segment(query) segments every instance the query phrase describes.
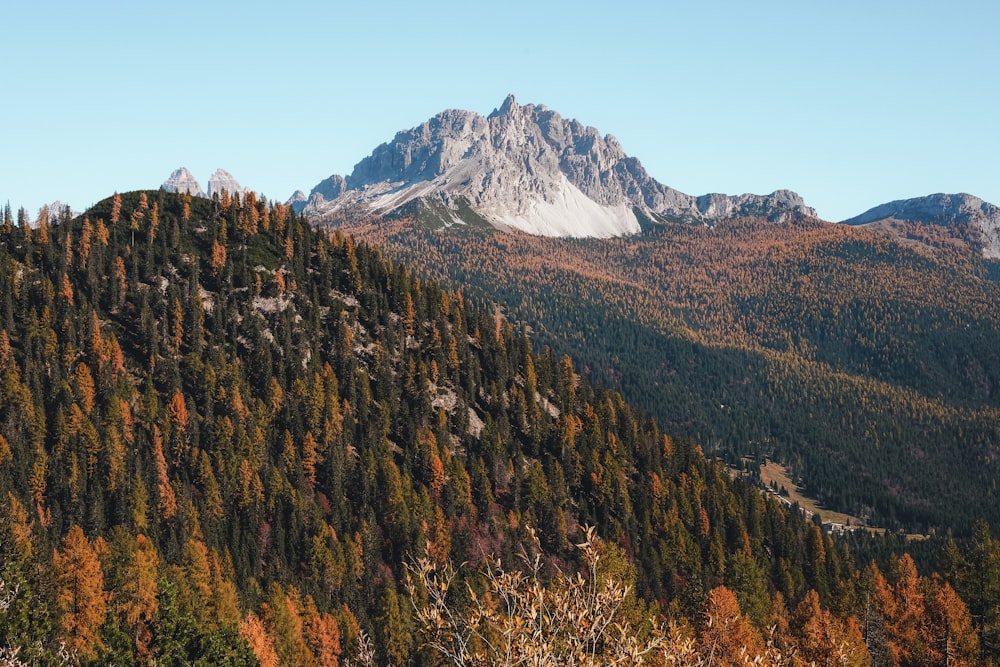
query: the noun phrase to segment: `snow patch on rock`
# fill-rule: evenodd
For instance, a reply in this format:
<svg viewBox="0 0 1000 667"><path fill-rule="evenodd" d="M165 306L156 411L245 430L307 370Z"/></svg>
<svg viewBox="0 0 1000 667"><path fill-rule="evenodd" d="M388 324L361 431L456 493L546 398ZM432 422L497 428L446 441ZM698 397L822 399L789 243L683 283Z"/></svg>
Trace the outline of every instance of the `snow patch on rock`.
<svg viewBox="0 0 1000 667"><path fill-rule="evenodd" d="M512 214L503 212L495 212L487 208L482 211L487 218L497 223L535 235L557 237L589 237L606 238L639 233L640 225L631 207L623 204L615 206L604 206L587 197L581 190L569 182L563 174L558 188L551 199L544 200L540 199L531 201L524 212Z"/></svg>

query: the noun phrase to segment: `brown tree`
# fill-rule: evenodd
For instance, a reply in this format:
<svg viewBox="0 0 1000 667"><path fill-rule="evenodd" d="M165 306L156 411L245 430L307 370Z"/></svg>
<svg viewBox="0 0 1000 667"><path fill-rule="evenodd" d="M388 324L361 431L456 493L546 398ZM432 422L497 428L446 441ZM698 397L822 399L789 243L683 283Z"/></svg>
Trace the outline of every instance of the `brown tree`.
<svg viewBox="0 0 1000 667"><path fill-rule="evenodd" d="M104 578L100 562L94 550L79 526L74 525L63 539L60 546L53 554L53 567L60 634L64 637L69 650L85 658L92 657L102 644L98 631L105 619L107 608L107 598L104 588Z"/></svg>
<svg viewBox="0 0 1000 667"><path fill-rule="evenodd" d="M176 516L177 504L176 497L169 477L167 464L163 449L163 440L158 426L154 425L153 430L153 454L157 477L157 485L159 497L159 508L161 518L166 521L172 520Z"/></svg>
<svg viewBox="0 0 1000 667"><path fill-rule="evenodd" d="M719 586L710 591L706 599L699 634L702 653L709 664L730 665L743 665L747 656L759 655L765 646L759 634L742 614L735 594L724 586Z"/></svg>
<svg viewBox="0 0 1000 667"><path fill-rule="evenodd" d="M149 646L152 636L153 624L158 611L158 598L159 557L155 545L144 535L140 533L136 538L135 548L130 557L118 596L121 602L125 622L132 631L139 658L145 660L149 658Z"/></svg>
<svg viewBox="0 0 1000 667"><path fill-rule="evenodd" d="M976 664L979 653L979 639L976 632L967 606L948 583L936 576L926 581L925 600L928 614L929 628L928 638L930 642L931 658L938 664L948 667L963 667Z"/></svg>

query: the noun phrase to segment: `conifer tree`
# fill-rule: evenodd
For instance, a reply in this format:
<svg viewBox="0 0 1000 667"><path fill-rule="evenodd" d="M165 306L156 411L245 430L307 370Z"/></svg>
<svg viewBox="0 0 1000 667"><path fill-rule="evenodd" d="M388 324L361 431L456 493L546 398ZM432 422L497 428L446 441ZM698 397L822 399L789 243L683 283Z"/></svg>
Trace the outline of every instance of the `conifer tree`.
<svg viewBox="0 0 1000 667"><path fill-rule="evenodd" d="M107 598L104 588L104 576L97 555L79 526L73 525L53 554L53 563L60 634L65 640L70 651L85 658L93 656L103 645L98 631L104 622L107 609Z"/></svg>

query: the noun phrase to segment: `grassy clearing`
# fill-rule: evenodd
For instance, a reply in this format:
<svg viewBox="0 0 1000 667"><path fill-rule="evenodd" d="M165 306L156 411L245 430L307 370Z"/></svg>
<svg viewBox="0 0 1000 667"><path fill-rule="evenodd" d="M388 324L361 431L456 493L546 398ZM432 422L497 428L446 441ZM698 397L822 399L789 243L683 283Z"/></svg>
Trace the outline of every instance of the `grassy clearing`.
<svg viewBox="0 0 1000 667"><path fill-rule="evenodd" d="M760 469L760 476L763 483L769 488L774 484L779 491L783 486L788 492L788 499L799 504L801 508L819 515L823 522L830 522L853 526L864 525L862 520L853 516L823 508L813 499L803 494L798 486L793 483L786 468L773 461L768 461Z"/></svg>

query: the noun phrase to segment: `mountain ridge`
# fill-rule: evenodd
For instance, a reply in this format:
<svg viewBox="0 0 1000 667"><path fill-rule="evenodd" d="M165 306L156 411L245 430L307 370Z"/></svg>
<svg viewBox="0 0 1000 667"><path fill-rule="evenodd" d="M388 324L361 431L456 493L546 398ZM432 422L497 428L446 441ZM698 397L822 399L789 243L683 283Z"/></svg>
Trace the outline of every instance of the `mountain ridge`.
<svg viewBox="0 0 1000 667"><path fill-rule="evenodd" d="M937 193L921 197L893 201L874 207L859 215L843 221L842 224L857 226L872 225L884 221L900 221L934 225L952 229L961 225L966 225L974 230L973 239L982 245L983 256L988 259L1000 259L1000 207L967 193L948 194Z"/></svg>
<svg viewBox="0 0 1000 667"><path fill-rule="evenodd" d="M544 105L520 105L510 94L501 106L485 117L470 111L449 109L379 145L345 177L334 175L316 185L305 200L298 195L292 205L320 224L351 215L387 214L418 198L437 199L454 214L456 224L464 222L458 214L458 200L466 200L473 211L499 229L514 229L543 236L610 237L641 232L640 216L659 222L674 220L705 223L742 215L759 215L778 222L794 216L817 216L794 191L779 190L769 195L746 194L734 196L711 193L696 197L682 193L651 178L637 158L627 156L614 135L604 134L573 119L566 119Z"/></svg>

